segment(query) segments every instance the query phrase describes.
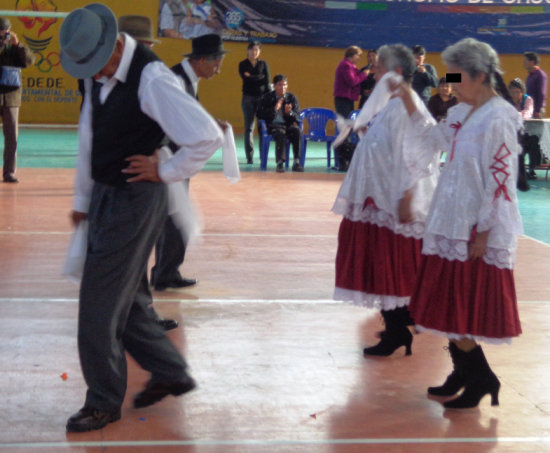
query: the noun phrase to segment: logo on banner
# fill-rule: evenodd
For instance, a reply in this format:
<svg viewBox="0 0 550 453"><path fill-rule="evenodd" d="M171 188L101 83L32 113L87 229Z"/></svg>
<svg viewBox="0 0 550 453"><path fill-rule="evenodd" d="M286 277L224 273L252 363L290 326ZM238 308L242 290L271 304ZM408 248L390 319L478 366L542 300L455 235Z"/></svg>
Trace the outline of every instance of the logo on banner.
<svg viewBox="0 0 550 453"><path fill-rule="evenodd" d="M238 8L232 8L227 10L224 16L224 20L227 27L234 30L240 27L244 21L245 17L244 13Z"/></svg>
<svg viewBox="0 0 550 453"><path fill-rule="evenodd" d="M57 22L57 18L39 17L18 17L23 24L26 30L23 36L28 47L38 56L36 66L41 72L50 72L52 68L60 65L60 57L58 52L53 51L48 53L47 50L53 38L52 32L50 29L53 24ZM57 12L57 6L50 0L17 0L15 8L18 11L47 12Z"/></svg>

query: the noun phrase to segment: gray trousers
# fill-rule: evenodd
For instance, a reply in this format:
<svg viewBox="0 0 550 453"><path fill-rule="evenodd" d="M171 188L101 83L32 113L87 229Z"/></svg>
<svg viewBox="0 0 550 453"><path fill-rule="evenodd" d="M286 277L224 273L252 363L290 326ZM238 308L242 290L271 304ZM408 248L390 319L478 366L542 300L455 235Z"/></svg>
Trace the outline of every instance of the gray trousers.
<svg viewBox="0 0 550 453"><path fill-rule="evenodd" d="M82 370L88 388L85 404L94 409L111 412L121 408L127 385L126 350L141 367L151 373L151 380L159 382L171 382L181 380L185 374L186 362L156 322L151 306L152 299L148 286L146 273L148 259L166 216L167 204L167 193L165 184L144 182L130 183L118 188L96 182L93 189L89 215L89 230L87 255L81 284L78 326L78 345Z"/></svg>
<svg viewBox="0 0 550 453"><path fill-rule="evenodd" d="M18 132L18 123L19 107L0 107L4 139L3 168L3 179L15 175L16 163L16 156Z"/></svg>
<svg viewBox="0 0 550 453"><path fill-rule="evenodd" d="M155 246L155 264L151 271L151 282L154 286L176 281L183 279L178 269L183 263L185 257L186 245L179 230L172 221L171 217L167 215L164 225ZM186 178L185 182L188 191L190 180Z"/></svg>

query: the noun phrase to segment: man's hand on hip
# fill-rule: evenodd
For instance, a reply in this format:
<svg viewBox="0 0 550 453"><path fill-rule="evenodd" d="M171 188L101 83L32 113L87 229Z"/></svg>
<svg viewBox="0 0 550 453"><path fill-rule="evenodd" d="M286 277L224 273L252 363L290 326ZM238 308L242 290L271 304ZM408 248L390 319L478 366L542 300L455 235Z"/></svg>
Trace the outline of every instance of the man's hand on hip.
<svg viewBox="0 0 550 453"><path fill-rule="evenodd" d="M140 155L134 155L125 159L130 163L127 168L121 171L126 174L137 175L127 180L129 182L147 181L154 182L162 182L159 176L158 167L159 158L158 157L159 150L156 150L154 154L150 156Z"/></svg>

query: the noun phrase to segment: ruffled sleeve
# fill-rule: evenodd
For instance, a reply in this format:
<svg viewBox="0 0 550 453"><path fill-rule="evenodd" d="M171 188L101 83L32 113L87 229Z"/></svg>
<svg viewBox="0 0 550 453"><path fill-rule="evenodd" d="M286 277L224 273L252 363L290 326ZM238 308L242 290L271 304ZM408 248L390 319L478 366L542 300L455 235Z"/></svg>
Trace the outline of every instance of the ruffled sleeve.
<svg viewBox="0 0 550 453"><path fill-rule="evenodd" d="M415 102L417 109L411 116L406 128L404 143L404 151L403 156L406 168L406 173L407 177L403 180L404 190L408 189L414 186L419 180L439 171L439 158L442 152L448 151L449 145L448 140L445 133L448 128L444 123L436 123L418 96L415 96Z"/></svg>

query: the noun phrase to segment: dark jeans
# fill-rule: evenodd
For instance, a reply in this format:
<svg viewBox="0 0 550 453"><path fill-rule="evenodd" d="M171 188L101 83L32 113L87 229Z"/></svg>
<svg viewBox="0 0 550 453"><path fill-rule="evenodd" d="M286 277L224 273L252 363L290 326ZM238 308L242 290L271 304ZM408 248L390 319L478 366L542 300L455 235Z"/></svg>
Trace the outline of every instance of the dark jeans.
<svg viewBox="0 0 550 453"><path fill-rule="evenodd" d="M271 134L276 144L276 163L284 162L285 160L286 139L288 139L292 145L293 155L295 160L298 161L300 157L301 131L299 126L296 123L289 126L282 124L280 125L272 125Z"/></svg>
<svg viewBox="0 0 550 453"><path fill-rule="evenodd" d="M255 122L256 113L261 97L258 97L243 95L241 105L244 117L244 142L247 161L253 160L253 133Z"/></svg>
<svg viewBox="0 0 550 453"><path fill-rule="evenodd" d="M4 142L4 150L3 177L6 178L15 176L16 164L16 155L18 131L18 123L19 107L1 107L1 113L3 126Z"/></svg>
<svg viewBox="0 0 550 453"><path fill-rule="evenodd" d="M354 109L354 103L351 99L339 97L334 98L335 111L339 114L345 118L348 118L350 114Z"/></svg>

